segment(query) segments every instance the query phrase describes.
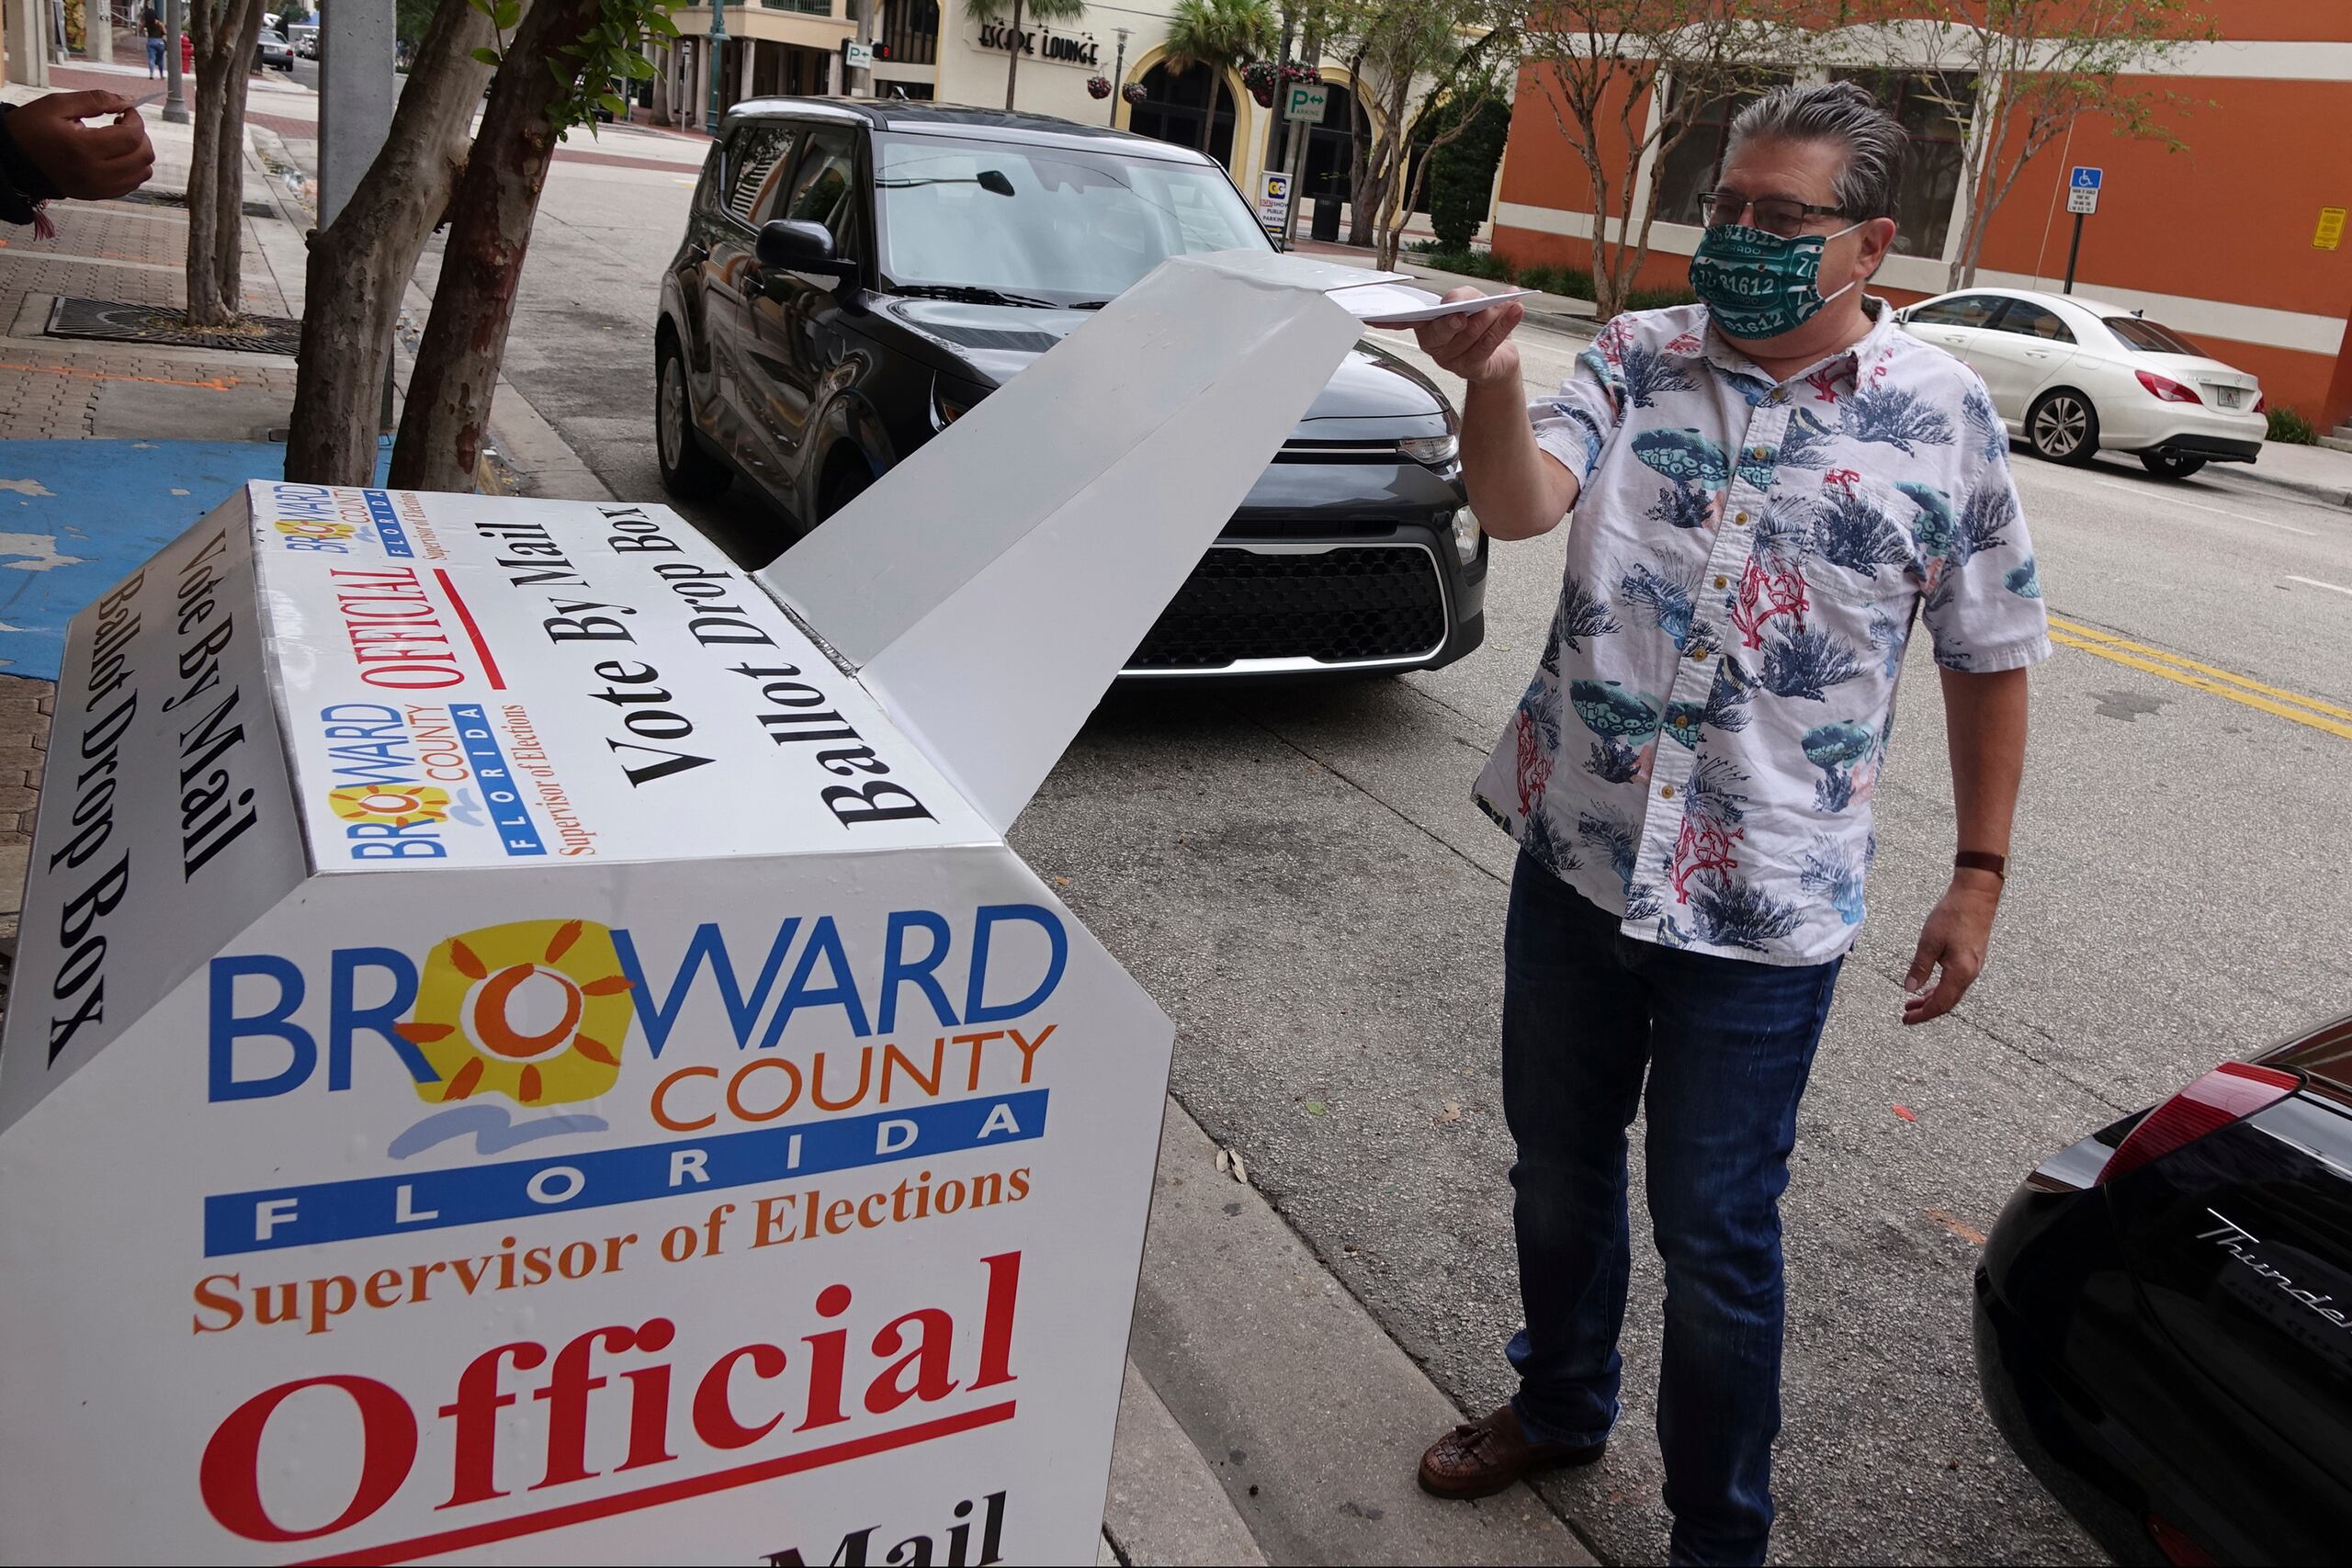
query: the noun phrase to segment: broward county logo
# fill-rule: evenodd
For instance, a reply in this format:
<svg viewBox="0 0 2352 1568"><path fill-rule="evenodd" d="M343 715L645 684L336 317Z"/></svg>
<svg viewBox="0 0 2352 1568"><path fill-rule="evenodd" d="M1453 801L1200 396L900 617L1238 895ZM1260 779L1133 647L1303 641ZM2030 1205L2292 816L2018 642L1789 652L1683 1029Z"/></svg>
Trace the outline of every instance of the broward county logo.
<svg viewBox="0 0 2352 1568"><path fill-rule="evenodd" d="M354 537L357 531L355 525L345 522L325 519L293 519L281 517L273 524L276 530L291 540L313 542L345 541Z"/></svg>
<svg viewBox="0 0 2352 1568"><path fill-rule="evenodd" d="M360 784L337 787L328 793L329 808L342 821L380 823L399 829L447 821L451 814L451 796L447 791L436 786L401 783L379 785Z"/></svg>
<svg viewBox="0 0 2352 1568"><path fill-rule="evenodd" d="M396 1032L419 1050L438 1078L416 1084L419 1098L443 1105L492 1093L526 1106L574 1103L601 1097L616 1085L632 1013L631 981L623 972L609 928L593 921L541 919L491 926L448 937L430 950L420 976L413 1013Z"/></svg>

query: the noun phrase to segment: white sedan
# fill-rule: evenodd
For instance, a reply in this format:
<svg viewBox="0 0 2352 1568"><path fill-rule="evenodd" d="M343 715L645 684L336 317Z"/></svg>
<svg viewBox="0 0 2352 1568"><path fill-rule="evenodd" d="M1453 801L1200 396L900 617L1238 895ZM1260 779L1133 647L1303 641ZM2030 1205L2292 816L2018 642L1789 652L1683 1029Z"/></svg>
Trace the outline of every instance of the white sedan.
<svg viewBox="0 0 2352 1568"><path fill-rule="evenodd" d="M2153 475L2184 479L2210 462L2255 462L2267 432L2266 404L2256 378L2207 355L2188 340L2131 310L2086 298L1981 287L1938 297L1902 310L1897 318L1910 334L1948 350L1979 373L2007 431L2052 462L2086 463L2102 449L2134 453Z"/></svg>

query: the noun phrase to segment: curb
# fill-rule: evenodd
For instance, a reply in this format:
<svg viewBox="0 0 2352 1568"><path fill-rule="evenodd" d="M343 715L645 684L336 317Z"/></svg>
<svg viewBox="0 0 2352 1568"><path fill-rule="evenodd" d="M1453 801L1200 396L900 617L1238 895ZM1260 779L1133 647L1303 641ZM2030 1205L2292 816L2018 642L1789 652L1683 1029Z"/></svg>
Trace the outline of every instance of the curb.
<svg viewBox="0 0 2352 1568"><path fill-rule="evenodd" d="M1217 1166L1218 1145L1172 1096L1167 1100L1147 1242L1128 1347L1130 1359L1175 1420L1265 1558L1273 1562L1510 1564L1591 1564L1596 1561L1574 1529L1522 1483L1476 1502L1441 1501L1419 1491L1414 1471L1427 1442L1463 1419L1459 1410L1258 1190ZM1110 1518L1111 1535L1133 1562L1165 1561L1133 1521Z"/></svg>
<svg viewBox="0 0 2352 1568"><path fill-rule="evenodd" d="M2352 487L2289 479L2262 472L2258 464L2248 464L2233 472L2233 476L2307 500L2342 508L2352 509ZM2346 449L2352 449L2352 444L2346 444Z"/></svg>

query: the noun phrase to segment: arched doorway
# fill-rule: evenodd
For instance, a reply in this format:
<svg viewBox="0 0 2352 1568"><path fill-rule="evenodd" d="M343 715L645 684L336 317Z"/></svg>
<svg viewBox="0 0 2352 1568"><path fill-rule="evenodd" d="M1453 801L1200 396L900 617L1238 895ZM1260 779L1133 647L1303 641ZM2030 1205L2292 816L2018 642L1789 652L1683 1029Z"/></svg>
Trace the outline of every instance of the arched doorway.
<svg viewBox="0 0 2352 1568"><path fill-rule="evenodd" d="M1181 73L1170 73L1164 61L1150 67L1141 78L1147 96L1146 101L1130 106L1127 128L1138 134L1199 150L1203 118L1212 87L1216 90L1216 108L1208 152L1227 167L1231 168L1236 105L1223 73L1197 64Z"/></svg>
<svg viewBox="0 0 2352 1568"><path fill-rule="evenodd" d="M1307 141L1299 181L1302 199L1311 200L1320 195L1348 199L1352 150L1351 126L1363 126L1369 134L1369 124L1351 90L1340 82L1327 82L1328 94L1322 120L1307 128ZM1270 127L1266 156L1267 169L1285 169L1285 128L1278 115Z"/></svg>

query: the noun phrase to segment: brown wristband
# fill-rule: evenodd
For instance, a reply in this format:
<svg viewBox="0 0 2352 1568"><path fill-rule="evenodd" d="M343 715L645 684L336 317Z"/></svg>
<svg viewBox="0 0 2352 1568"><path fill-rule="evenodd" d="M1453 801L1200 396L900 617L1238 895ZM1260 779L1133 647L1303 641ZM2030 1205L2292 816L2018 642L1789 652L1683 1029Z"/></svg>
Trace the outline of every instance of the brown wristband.
<svg viewBox="0 0 2352 1568"><path fill-rule="evenodd" d="M1959 869L1975 869L1988 872L2006 881L2006 857L1986 852L1961 851L1954 856L1954 866Z"/></svg>

